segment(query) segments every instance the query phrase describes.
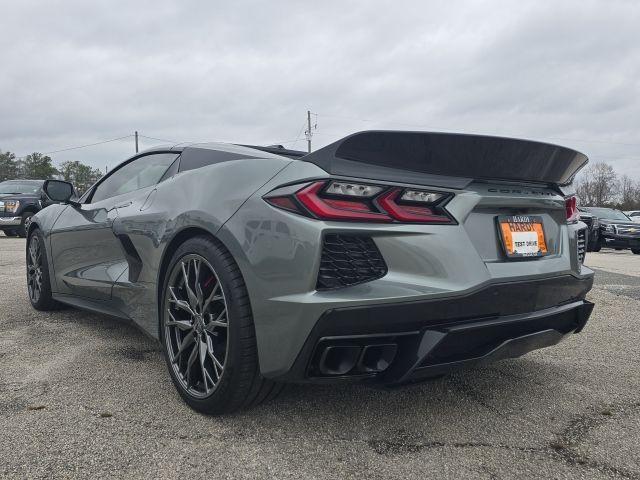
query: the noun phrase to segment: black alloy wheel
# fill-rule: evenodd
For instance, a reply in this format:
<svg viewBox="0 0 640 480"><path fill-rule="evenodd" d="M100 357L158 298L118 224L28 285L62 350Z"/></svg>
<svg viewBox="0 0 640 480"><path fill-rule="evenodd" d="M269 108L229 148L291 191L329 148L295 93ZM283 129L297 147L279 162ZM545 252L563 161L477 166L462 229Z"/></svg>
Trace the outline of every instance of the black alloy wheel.
<svg viewBox="0 0 640 480"><path fill-rule="evenodd" d="M160 308L160 334L170 375L178 391L187 404L198 411L209 414L221 414L251 407L275 397L282 389L284 385L264 378L260 373L255 332L249 296L241 273L233 257L223 245L212 237L203 235L189 238L174 252L164 275Z"/></svg>
<svg viewBox="0 0 640 480"><path fill-rule="evenodd" d="M46 250L43 236L39 228L35 228L31 233L27 242L26 256L27 278L27 286L28 296L31 304L35 309L43 311L55 310L60 308L61 304L53 299L50 281Z"/></svg>
<svg viewBox="0 0 640 480"><path fill-rule="evenodd" d="M32 304L37 304L40 300L42 296L43 283L42 264L42 251L38 235L32 235L29 244L27 252L27 284L29 297Z"/></svg>
<svg viewBox="0 0 640 480"><path fill-rule="evenodd" d="M219 279L210 263L202 255L190 254L181 258L170 273L168 285L165 296L164 307L167 317L164 324L167 353L176 376L187 393L195 398L206 398L214 392L224 373L229 340L227 306L224 294Z"/></svg>

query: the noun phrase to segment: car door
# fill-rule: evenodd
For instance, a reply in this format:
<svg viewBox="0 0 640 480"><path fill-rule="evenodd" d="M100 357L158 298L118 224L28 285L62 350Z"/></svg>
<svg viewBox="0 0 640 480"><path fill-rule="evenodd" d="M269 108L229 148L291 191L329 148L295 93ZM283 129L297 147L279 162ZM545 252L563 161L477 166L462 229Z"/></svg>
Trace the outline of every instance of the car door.
<svg viewBox="0 0 640 480"><path fill-rule="evenodd" d="M155 152L132 158L111 172L92 188L79 206L69 205L57 219L50 233L50 242L54 274L58 293L99 300L110 300L113 284L127 268L128 264L121 240L115 235L112 227L120 209L125 209L142 202L176 160L178 153L173 152Z"/></svg>

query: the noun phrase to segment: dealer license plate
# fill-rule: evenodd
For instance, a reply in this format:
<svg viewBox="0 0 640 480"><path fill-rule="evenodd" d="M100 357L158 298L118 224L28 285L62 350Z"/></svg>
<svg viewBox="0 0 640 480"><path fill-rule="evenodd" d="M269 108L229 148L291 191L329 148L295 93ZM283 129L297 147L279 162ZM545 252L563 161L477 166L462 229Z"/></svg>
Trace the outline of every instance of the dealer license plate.
<svg viewBox="0 0 640 480"><path fill-rule="evenodd" d="M523 215L519 216L498 216L498 229L505 253L508 258L539 257L546 255L548 252L545 237L542 217L538 216Z"/></svg>

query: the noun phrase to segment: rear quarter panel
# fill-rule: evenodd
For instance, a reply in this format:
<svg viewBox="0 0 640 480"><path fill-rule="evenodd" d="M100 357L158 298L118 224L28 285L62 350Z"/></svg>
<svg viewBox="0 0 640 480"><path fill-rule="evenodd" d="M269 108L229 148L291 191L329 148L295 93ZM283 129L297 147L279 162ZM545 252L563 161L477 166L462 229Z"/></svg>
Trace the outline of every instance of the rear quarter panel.
<svg viewBox="0 0 640 480"><path fill-rule="evenodd" d="M163 281L159 277L161 264L168 246L179 233L190 228L198 228L215 236L222 226L242 205L251 195L288 164L292 161L275 155L270 158L258 158L225 162L181 173L157 185L145 200L120 209L113 225L114 235L128 235L142 260L142 269L135 284L129 281L127 270L114 285L113 299L123 311L152 336L158 338L158 315L157 298L158 286Z"/></svg>

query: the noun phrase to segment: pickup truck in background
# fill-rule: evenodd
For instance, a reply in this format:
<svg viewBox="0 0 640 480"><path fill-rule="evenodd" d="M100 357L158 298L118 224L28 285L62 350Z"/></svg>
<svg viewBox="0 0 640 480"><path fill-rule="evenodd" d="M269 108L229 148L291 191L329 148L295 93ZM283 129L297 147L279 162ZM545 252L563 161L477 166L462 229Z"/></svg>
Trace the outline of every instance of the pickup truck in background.
<svg viewBox="0 0 640 480"><path fill-rule="evenodd" d="M42 190L44 180L9 180L0 183L0 230L4 232L6 236L16 236L25 237L33 215L52 202L50 200Z"/></svg>

